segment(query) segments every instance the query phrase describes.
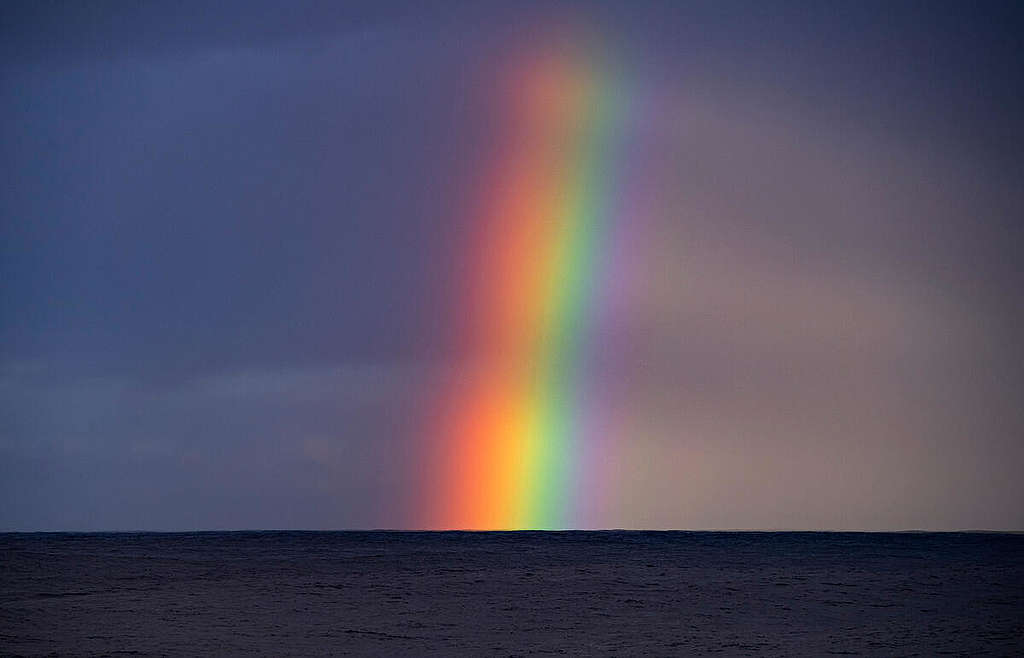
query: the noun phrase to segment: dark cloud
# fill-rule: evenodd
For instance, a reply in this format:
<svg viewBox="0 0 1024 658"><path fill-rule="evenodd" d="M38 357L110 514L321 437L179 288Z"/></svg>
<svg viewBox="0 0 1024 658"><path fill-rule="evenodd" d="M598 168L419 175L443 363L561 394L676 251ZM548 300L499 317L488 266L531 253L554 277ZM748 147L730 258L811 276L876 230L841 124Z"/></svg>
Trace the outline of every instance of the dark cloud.
<svg viewBox="0 0 1024 658"><path fill-rule="evenodd" d="M596 24L630 76L630 102L648 104L630 119L635 185L649 206L621 243L629 258L600 337L607 349L592 375L610 382L627 437L610 481L633 492L594 517L597 525L668 527L1022 528L1023 419L1016 403L1024 384L1024 350L1019 346L1024 155L1021 18L1015 4L615 3L506 5L502 3L7 3L0 12L0 152L7 174L0 198L0 528L374 527L415 525L407 503L420 495L425 425L445 384L458 375L466 265L484 180L496 157L507 98L495 93L498 62L558 20Z"/></svg>

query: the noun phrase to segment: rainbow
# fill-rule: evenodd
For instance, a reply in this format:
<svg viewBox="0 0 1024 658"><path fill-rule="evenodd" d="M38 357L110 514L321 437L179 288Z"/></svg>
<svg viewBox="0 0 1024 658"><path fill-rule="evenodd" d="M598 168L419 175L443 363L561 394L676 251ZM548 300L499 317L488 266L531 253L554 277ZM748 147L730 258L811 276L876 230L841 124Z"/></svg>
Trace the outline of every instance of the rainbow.
<svg viewBox="0 0 1024 658"><path fill-rule="evenodd" d="M432 441L440 448L425 498L424 526L437 529L554 529L580 526L582 506L595 504L581 485L589 435L598 424L587 373L603 272L614 215L614 154L623 104L605 53L594 38L562 35L518 53L502 85L502 97L512 101L499 147L500 159L482 182L476 233L468 250L467 278L471 280L463 306L468 314L467 346L470 359L445 397Z"/></svg>

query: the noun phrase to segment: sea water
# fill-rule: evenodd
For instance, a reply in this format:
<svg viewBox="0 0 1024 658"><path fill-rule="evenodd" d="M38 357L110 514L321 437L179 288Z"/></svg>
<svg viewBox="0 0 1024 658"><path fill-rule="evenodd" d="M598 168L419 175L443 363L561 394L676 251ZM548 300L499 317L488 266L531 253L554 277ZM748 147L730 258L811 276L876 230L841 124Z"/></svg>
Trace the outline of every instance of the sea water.
<svg viewBox="0 0 1024 658"><path fill-rule="evenodd" d="M430 533L390 532L247 532L159 534L0 534L0 653L7 655L365 655L377 656L682 655L1024 655L1024 535L983 533L756 533L606 531L602 532Z"/></svg>

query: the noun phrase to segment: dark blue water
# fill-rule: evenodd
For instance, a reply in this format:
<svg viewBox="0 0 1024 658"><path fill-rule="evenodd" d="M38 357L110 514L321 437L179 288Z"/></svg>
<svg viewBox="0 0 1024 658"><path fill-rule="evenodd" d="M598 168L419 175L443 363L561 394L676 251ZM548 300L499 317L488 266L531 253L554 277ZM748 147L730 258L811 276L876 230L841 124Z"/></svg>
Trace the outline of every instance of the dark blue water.
<svg viewBox="0 0 1024 658"><path fill-rule="evenodd" d="M161 534L0 534L0 652L6 655L196 655L203 654L448 656L453 655L765 655L1024 655L1024 534L707 533L591 532L536 533L265 532Z"/></svg>

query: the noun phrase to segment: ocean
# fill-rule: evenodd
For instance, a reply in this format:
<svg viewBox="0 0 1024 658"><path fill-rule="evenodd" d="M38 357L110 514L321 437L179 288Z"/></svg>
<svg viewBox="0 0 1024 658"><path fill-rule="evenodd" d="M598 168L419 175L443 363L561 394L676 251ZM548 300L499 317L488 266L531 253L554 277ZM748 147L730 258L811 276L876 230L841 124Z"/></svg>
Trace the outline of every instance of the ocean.
<svg viewBox="0 0 1024 658"><path fill-rule="evenodd" d="M1024 535L991 533L587 532L372 532L56 533L0 535L0 653L7 655L271 655L451 656L606 655L864 656L1024 655Z"/></svg>

